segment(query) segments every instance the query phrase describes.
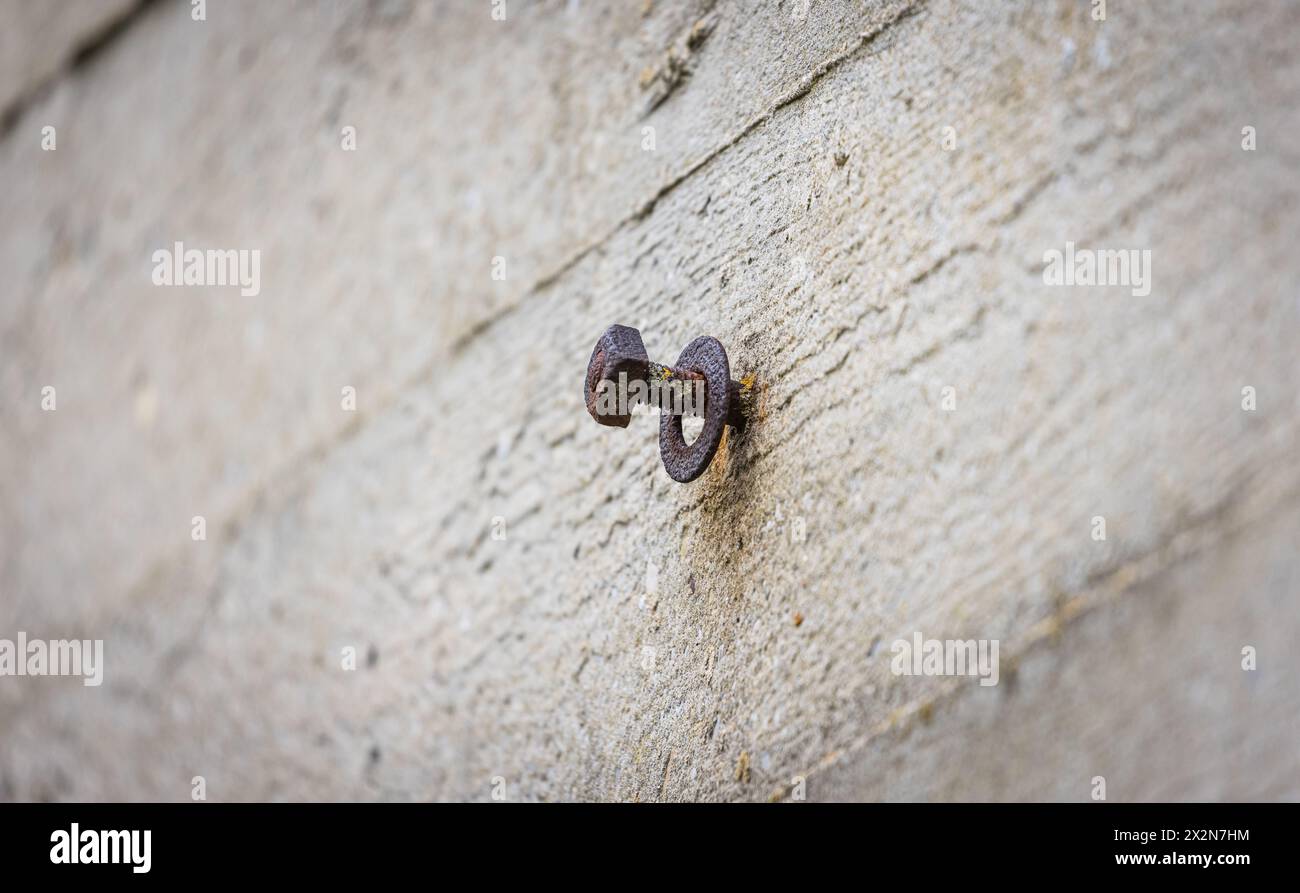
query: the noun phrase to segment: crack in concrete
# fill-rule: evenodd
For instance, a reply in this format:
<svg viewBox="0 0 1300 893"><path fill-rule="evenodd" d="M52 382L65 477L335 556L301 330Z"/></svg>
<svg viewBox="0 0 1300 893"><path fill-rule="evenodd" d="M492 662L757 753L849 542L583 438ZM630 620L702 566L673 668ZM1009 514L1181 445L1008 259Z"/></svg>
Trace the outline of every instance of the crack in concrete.
<svg viewBox="0 0 1300 893"><path fill-rule="evenodd" d="M15 96L0 113L0 141L9 138L27 112L40 101L51 93L58 83L77 76L112 48L120 44L121 40L152 7L160 4L160 0L136 0L135 5L125 8L116 18L111 19L70 47L62 64L52 73L25 91Z"/></svg>

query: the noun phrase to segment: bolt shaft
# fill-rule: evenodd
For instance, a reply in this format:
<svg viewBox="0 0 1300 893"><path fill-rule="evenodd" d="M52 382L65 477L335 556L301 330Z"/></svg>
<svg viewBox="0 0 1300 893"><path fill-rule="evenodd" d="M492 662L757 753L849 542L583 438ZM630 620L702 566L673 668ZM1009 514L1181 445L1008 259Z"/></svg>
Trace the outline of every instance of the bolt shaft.
<svg viewBox="0 0 1300 893"><path fill-rule="evenodd" d="M674 368L651 361L647 363L647 381L660 383L673 381L686 382L705 381L705 376L692 370ZM729 382L730 397L727 424L739 429L744 427L745 415L742 405L742 395L747 395L748 389L734 379ZM658 406L662 411L680 415L680 405L674 402L671 388L657 388L652 392L659 396ZM702 414L706 410L706 406L695 407L697 413ZM708 398L705 390L705 405Z"/></svg>

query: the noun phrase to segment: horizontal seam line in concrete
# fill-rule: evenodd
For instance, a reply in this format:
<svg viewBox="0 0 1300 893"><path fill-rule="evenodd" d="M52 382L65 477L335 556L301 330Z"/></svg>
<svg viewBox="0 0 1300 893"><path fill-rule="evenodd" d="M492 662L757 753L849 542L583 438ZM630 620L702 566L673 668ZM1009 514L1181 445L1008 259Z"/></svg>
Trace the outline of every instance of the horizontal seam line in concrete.
<svg viewBox="0 0 1300 893"><path fill-rule="evenodd" d="M1213 506L1196 521L1173 530L1153 547L1118 564L1102 575L1090 580L1050 614L1029 626L1016 651L1007 662L1013 669L1048 641L1059 637L1115 600L1117 594L1139 591L1187 561L1227 545L1253 527L1267 520L1280 508L1295 503L1300 496L1300 487L1294 483L1272 499L1267 498L1270 486L1263 486L1243 500L1229 498ZM849 746L829 753L806 771L807 778L829 771L889 736L909 734L926 713L937 705L954 702L969 690L958 680L952 680L931 695L915 699L890 712L890 716ZM1212 530L1215 519L1231 514L1234 508L1261 498L1264 504L1246 517L1227 523L1207 539L1178 550L1176 544L1179 537L1202 530ZM1155 563L1146 574L1119 589L1115 595L1106 594L1107 586L1131 568L1148 562ZM767 798L773 801L785 800L791 787L783 784ZM1158 556L1170 548L1176 551L1169 560L1161 563Z"/></svg>
<svg viewBox="0 0 1300 893"><path fill-rule="evenodd" d="M769 108L746 123L733 135L720 143L657 189L652 196L615 224L606 232L578 250L551 272L540 277L517 300L476 324L454 341L451 346L453 356L460 354L474 340L524 306L528 298L551 287L580 262L630 225L648 216L660 201L768 121L780 110L806 96L821 79L834 71L902 22L920 12L922 5L928 0L919 0L903 8L892 18L873 31L861 33L857 42L848 49L819 63L796 87L777 100Z"/></svg>
<svg viewBox="0 0 1300 893"><path fill-rule="evenodd" d="M804 78L799 86L776 101L769 109L753 119L737 133L657 190L654 196L592 243L578 252L554 271L538 280L524 292L523 297L477 325L454 342L451 349L453 359L464 351L470 342L524 306L526 298L550 287L591 253L627 226L645 217L661 199L758 128L776 112L806 96L818 82L896 26L919 12L925 0L918 0L872 31L863 33L851 48L822 62ZM371 418L380 416L390 408L403 392L429 377L440 361L431 356L411 375L401 382L369 410L359 410L351 421L308 445L262 477L261 481L235 500L236 507L219 519L225 527L245 517L251 507L285 475L300 474L306 465L314 464L357 435ZM132 591L172 560L165 554L154 561L127 590ZM143 7L151 5L159 0L142 0Z"/></svg>

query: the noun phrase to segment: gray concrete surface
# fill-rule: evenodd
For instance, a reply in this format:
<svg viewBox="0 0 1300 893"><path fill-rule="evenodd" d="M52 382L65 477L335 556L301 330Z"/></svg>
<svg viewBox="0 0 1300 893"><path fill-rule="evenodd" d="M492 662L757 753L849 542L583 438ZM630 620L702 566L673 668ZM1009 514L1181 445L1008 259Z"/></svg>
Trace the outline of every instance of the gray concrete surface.
<svg viewBox="0 0 1300 893"><path fill-rule="evenodd" d="M193 775L205 776L210 799L474 799L563 800L789 799L799 777L810 799L1090 799L1092 776L1107 776L1109 799L1295 799L1297 499L1297 149L1300 8L1290 3L1116 3L1096 22L1086 3L521 4L495 23L486 4L210 4L205 23L178 2L151 5L74 73L17 76L45 81L0 141L0 261L10 273L0 309L0 632L105 640L105 684L93 689L64 678L0 678L0 796L13 799L189 799ZM675 485L660 468L652 418L619 432L592 424L578 395L593 340L613 321L641 327L651 354L669 360L696 334L715 334L756 388L758 418L694 485ZM890 643L920 630L930 637L999 639L1005 673L999 684L890 673ZM174 243L261 250L262 291L152 286L150 253ZM1043 253L1065 245L1151 250L1152 289L1044 285ZM43 125L58 127L58 150L41 151ZM1258 670L1239 668L1245 645L1259 648ZM57 387L58 410L41 411L44 386ZM207 541L190 539L194 515L207 519ZM341 388L356 388L357 411L340 408ZM362 655L357 671L340 668L345 647ZM1242 151L1242 127L1256 128L1257 150Z"/></svg>

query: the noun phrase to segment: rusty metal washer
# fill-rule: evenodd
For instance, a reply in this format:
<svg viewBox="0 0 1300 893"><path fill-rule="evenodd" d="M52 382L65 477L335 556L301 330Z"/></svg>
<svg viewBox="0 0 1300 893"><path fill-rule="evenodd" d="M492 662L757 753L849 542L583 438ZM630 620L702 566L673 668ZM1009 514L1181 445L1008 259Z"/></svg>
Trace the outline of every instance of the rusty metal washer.
<svg viewBox="0 0 1300 893"><path fill-rule="evenodd" d="M701 336L692 341L678 357L675 368L697 372L704 376L706 384L705 415L703 429L693 443L687 444L683 436L682 416L663 413L660 418L660 453L666 472L676 481L684 483L697 479L710 464L719 446L731 413L732 401L740 398L733 390L727 354L720 342L711 336Z"/></svg>

